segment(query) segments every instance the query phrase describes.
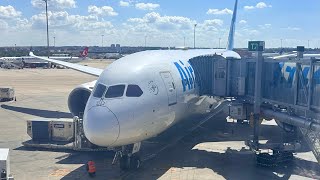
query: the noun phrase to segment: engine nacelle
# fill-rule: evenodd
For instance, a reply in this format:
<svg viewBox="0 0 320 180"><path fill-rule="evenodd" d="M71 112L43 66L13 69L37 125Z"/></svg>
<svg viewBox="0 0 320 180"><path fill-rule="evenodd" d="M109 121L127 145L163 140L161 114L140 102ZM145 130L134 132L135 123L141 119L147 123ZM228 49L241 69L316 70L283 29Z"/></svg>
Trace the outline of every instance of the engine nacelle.
<svg viewBox="0 0 320 180"><path fill-rule="evenodd" d="M73 116L75 116L82 117L88 100L90 96L96 82L96 80L94 81L80 85L73 90L72 91L69 95L68 100L68 105L69 109Z"/></svg>

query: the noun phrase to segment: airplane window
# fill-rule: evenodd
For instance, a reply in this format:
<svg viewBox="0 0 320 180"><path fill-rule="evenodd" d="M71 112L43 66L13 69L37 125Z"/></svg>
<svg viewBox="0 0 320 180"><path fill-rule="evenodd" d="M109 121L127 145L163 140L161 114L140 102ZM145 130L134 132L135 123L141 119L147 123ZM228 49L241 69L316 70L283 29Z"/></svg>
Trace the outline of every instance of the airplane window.
<svg viewBox="0 0 320 180"><path fill-rule="evenodd" d="M106 89L106 86L102 85L103 84L98 84L94 92L93 96L99 98L101 98L104 93Z"/></svg>
<svg viewBox="0 0 320 180"><path fill-rule="evenodd" d="M139 86L137 85L128 85L128 86L126 94L127 97L140 97L143 93L143 92Z"/></svg>
<svg viewBox="0 0 320 180"><path fill-rule="evenodd" d="M105 95L106 98L114 98L123 96L125 88L125 85L116 85L114 86L110 86L107 91Z"/></svg>

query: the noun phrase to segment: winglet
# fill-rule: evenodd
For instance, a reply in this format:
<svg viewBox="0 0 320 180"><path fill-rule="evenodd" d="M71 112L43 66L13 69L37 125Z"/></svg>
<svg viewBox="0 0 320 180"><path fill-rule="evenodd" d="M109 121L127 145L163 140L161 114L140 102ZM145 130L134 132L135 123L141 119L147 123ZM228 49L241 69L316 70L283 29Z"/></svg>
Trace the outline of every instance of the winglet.
<svg viewBox="0 0 320 180"><path fill-rule="evenodd" d="M227 50L233 50L234 46L234 42L235 28L236 22L237 12L238 0L236 0L234 8L233 15L230 27L229 35L228 40Z"/></svg>

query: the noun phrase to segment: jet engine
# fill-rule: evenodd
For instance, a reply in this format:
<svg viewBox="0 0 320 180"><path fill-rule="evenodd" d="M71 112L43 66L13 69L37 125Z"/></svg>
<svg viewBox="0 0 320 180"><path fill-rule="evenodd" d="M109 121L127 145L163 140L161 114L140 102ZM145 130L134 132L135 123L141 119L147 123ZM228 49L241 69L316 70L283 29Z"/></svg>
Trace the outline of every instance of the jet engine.
<svg viewBox="0 0 320 180"><path fill-rule="evenodd" d="M73 91L69 94L68 101L68 105L69 109L73 116L77 116L81 118L82 117L88 100L95 85L96 81L97 80L88 83L85 83L76 87L76 88L72 90Z"/></svg>

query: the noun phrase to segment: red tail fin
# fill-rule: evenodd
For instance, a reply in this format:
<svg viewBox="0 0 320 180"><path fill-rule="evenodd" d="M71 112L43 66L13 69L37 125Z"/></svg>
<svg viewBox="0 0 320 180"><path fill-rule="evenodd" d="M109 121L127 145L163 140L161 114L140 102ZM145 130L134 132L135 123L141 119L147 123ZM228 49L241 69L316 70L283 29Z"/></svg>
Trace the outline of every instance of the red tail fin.
<svg viewBox="0 0 320 180"><path fill-rule="evenodd" d="M85 58L88 56L88 47L84 47L86 48L81 52L80 53L80 57Z"/></svg>

